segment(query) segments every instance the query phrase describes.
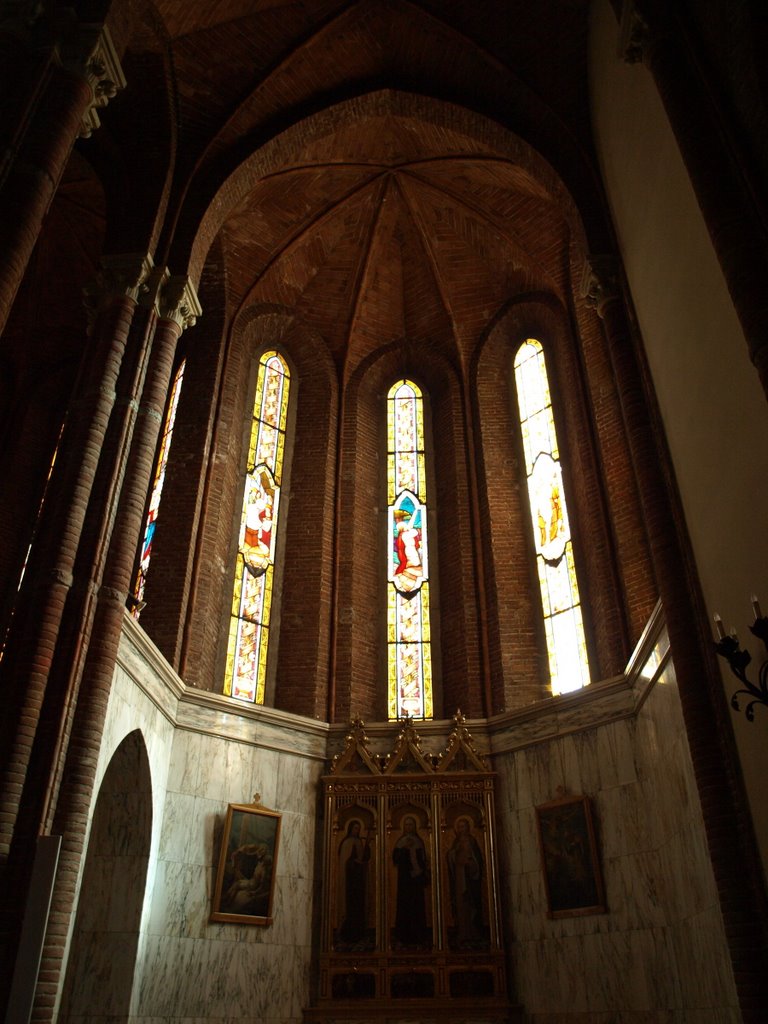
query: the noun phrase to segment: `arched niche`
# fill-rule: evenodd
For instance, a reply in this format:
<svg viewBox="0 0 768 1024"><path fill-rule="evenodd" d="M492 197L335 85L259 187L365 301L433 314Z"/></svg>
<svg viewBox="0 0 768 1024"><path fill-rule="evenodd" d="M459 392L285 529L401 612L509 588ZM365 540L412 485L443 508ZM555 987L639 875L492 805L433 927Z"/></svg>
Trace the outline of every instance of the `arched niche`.
<svg viewBox="0 0 768 1024"><path fill-rule="evenodd" d="M110 1020L116 1024L129 1018L151 839L152 817L151 777L146 749L141 732L136 729L124 739L110 761L97 798L84 867L59 1016L60 1023Z"/></svg>

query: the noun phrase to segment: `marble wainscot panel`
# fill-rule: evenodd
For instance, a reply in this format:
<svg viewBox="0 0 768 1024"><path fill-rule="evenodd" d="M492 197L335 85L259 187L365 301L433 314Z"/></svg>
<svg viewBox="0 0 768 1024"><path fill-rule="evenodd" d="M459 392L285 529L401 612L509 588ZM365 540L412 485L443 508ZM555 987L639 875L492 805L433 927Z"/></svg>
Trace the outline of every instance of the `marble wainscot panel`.
<svg viewBox="0 0 768 1024"><path fill-rule="evenodd" d="M308 1002L315 872L315 830L319 780L325 766L327 726L266 708L243 705L219 695L187 689L180 700L171 754L152 905L144 957L137 974L136 1022L156 1020L210 1022L253 1020L283 1024L301 1021L301 1009ZM261 804L282 813L272 926L256 926L209 922L222 830L228 803L248 803L259 793Z"/></svg>
<svg viewBox="0 0 768 1024"><path fill-rule="evenodd" d="M316 723L264 709L240 708L227 698L187 691L182 700L173 742L151 920L138 984L137 1021L154 1019L213 1021L255 1020L280 1022L301 1020L301 1008L308 1001L314 871L315 819L319 777L325 768L327 728ZM280 849L276 869L272 924L267 927L209 922L223 821L228 803L248 804L257 793L263 805L283 813Z"/></svg>
<svg viewBox="0 0 768 1024"><path fill-rule="evenodd" d="M316 849L319 783L329 758L343 746L344 729L185 687L134 621L127 616L99 761L91 834L59 1021L73 1024L127 1018L134 1024L228 1024L258 1020L267 1024L298 1024L310 1000L313 905L317 904ZM510 960L510 987L533 1024L737 1024L739 1014L663 621L658 610L624 675L559 698L468 725L476 745L498 773L497 805L502 911ZM228 803L249 803L254 794L284 816L271 927L209 922L221 833ZM548 917L534 808L562 794L585 794L592 799L606 890L607 913L553 920ZM441 752L453 723L439 720L419 728L424 752ZM365 723L373 749L391 750L393 724Z"/></svg>
<svg viewBox="0 0 768 1024"><path fill-rule="evenodd" d="M493 765L497 772L502 901L515 996L526 1009L527 1019L538 1024L673 1024L736 1024L740 1017L683 724L674 671L663 623L658 608L623 677L489 721ZM606 891L607 913L549 919L534 808L566 794L585 794L592 799Z"/></svg>
<svg viewBox="0 0 768 1024"><path fill-rule="evenodd" d="M270 1024L298 1024L309 1000L310 962L315 876L315 831L319 780L326 764L327 725L265 708L254 708L215 694L186 688L138 625L127 615L100 755L97 793L110 781L109 766L127 745L144 768L148 784L142 786L133 771L117 800L125 813L103 817L98 831L113 838L98 841L100 851L114 844L114 834L130 836L147 828L144 845L135 870L104 858L82 892L86 929L77 930L70 975L78 978L83 997L73 1003L64 984L63 1020L77 1024L120 1017L136 1024L180 1022L202 1024L258 1020ZM246 926L208 922L227 803L249 803L257 792L262 804L283 813L272 926ZM139 900L141 919L132 923L126 949L119 949L120 934L107 935L88 922L112 918L114 927L122 928L119 892ZM146 801L145 814L131 803L138 799Z"/></svg>

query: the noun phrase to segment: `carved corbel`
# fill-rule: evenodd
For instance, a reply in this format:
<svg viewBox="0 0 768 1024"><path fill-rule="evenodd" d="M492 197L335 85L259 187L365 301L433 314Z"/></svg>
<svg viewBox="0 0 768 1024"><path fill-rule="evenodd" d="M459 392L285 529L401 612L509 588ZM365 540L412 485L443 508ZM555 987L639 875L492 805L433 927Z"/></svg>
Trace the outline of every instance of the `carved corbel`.
<svg viewBox="0 0 768 1024"><path fill-rule="evenodd" d="M202 310L195 288L190 279L184 275L171 275L166 271L159 286L155 300L155 308L157 315L160 319L170 320L178 324L182 330L194 326Z"/></svg>
<svg viewBox="0 0 768 1024"><path fill-rule="evenodd" d="M599 316L603 317L606 305L619 297L618 271L615 257L608 255L591 255L586 258L582 278L580 291L588 306L595 308Z"/></svg>
<svg viewBox="0 0 768 1024"><path fill-rule="evenodd" d="M99 24L83 24L77 26L69 38L61 46L63 65L72 72L84 78L91 90L91 100L81 120L80 137L88 138L101 124L97 108L103 108L127 83L107 26Z"/></svg>
<svg viewBox="0 0 768 1024"><path fill-rule="evenodd" d="M634 64L647 62L650 40L650 32L647 22L638 10L634 0L624 0L620 22L618 47L619 57L627 63Z"/></svg>

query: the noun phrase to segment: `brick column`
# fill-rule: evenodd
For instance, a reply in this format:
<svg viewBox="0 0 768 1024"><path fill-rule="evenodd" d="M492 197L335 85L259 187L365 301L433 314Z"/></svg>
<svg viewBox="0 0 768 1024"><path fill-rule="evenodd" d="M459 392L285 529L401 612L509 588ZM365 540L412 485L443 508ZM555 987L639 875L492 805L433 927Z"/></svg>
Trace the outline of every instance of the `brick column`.
<svg viewBox="0 0 768 1024"><path fill-rule="evenodd" d="M0 256L0 331L3 330L48 209L77 137L88 137L100 123L97 111L126 83L106 26L76 23L73 13L64 11L57 15L57 24L41 20L30 27L23 24L17 34L4 25L4 44L0 51L12 65L4 76L6 90L10 85L7 78L13 75L15 107L7 113L11 137L0 157L0 223L3 227L3 247ZM34 75L18 68L26 61L33 67Z"/></svg>
<svg viewBox="0 0 768 1024"><path fill-rule="evenodd" d="M177 343L184 327L193 325L201 310L192 285L186 278L164 276L156 303L157 319L145 382L124 476L102 584L100 590L62 777L61 788L52 826L54 834L62 834L63 842L44 951L33 1021L52 1020L83 850L104 723L126 608L126 600L132 588L135 557L142 529L146 498L151 482L157 445L170 382Z"/></svg>
<svg viewBox="0 0 768 1024"><path fill-rule="evenodd" d="M103 267L100 277L101 301L97 309L73 403L70 408L30 558L27 586L21 588L0 671L0 683L5 683L6 703L0 742L0 853L6 855L11 841L59 637L65 608L74 580L75 564L88 506L115 401L118 377L124 356L129 329L149 265L144 258Z"/></svg>
<svg viewBox="0 0 768 1024"><path fill-rule="evenodd" d="M765 1019L768 988L764 959L766 933L765 896L758 865L756 846L739 772L719 671L708 630L697 605L698 584L688 549L677 526L679 513L669 494L642 383L643 378L620 291L616 265L612 257L589 257L581 291L601 317L608 345L669 635L690 752L699 793L707 838L744 1024L761 1024Z"/></svg>

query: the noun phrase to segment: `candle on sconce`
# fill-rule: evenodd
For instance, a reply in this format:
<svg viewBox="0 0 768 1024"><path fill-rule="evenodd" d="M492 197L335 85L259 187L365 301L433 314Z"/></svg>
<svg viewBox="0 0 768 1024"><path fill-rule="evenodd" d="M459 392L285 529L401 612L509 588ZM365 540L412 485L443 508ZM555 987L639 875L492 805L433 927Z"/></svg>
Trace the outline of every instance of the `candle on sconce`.
<svg viewBox="0 0 768 1024"><path fill-rule="evenodd" d="M724 639L726 635L720 615L716 613L714 616L714 621L717 633L718 640Z"/></svg>
<svg viewBox="0 0 768 1024"><path fill-rule="evenodd" d="M753 612L756 620L762 618L762 614L760 606L756 595L752 593L751 598L751 603Z"/></svg>
<svg viewBox="0 0 768 1024"><path fill-rule="evenodd" d="M730 629L730 636L734 641L738 643L738 636L736 631L736 627L732 625Z"/></svg>

